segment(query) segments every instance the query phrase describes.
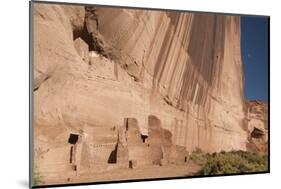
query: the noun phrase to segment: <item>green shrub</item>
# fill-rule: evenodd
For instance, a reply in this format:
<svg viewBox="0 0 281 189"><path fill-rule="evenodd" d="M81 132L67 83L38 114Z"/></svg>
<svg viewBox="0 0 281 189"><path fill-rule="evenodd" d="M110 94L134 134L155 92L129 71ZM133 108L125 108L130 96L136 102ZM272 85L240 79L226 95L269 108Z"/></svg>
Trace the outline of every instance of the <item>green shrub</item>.
<svg viewBox="0 0 281 189"><path fill-rule="evenodd" d="M203 153L203 151L201 149L197 148L190 156L190 160L194 163L201 165L205 164L206 162L206 158L207 154Z"/></svg>
<svg viewBox="0 0 281 189"><path fill-rule="evenodd" d="M34 186L37 186L41 184L41 176L37 173L35 173L34 176Z"/></svg>
<svg viewBox="0 0 281 189"><path fill-rule="evenodd" d="M260 172L267 171L268 169L268 161L267 156L254 153L250 152L238 151L234 151L230 152L224 152L209 154L202 155L200 156L204 158L204 163L202 168L201 171L199 171L198 175L211 175L228 174L241 173Z"/></svg>

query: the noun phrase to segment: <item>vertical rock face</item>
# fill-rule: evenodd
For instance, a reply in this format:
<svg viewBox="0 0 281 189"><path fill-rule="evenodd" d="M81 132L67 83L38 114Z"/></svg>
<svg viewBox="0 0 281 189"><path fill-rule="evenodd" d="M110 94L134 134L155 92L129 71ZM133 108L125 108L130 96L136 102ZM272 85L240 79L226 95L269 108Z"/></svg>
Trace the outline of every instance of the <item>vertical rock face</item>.
<svg viewBox="0 0 281 189"><path fill-rule="evenodd" d="M152 116L160 120L164 129L170 131L173 145L185 146L189 152L197 148L210 152L235 149L246 150L247 132L244 125L243 75L240 48L240 16L226 16L210 14L112 8L43 4L35 3L34 8L34 109L35 148L47 153L47 149L57 148L55 141L63 140L62 136L67 137L70 132L88 135L87 128L97 129L110 128L116 125L123 125L124 118L131 117L138 121L140 132L144 135L148 135L149 116ZM109 137L109 129L103 129L105 137L99 141L95 139L98 144L117 140L117 137Z"/></svg>
<svg viewBox="0 0 281 189"><path fill-rule="evenodd" d="M249 143L247 145L248 150L254 151L255 152L268 153L268 108L267 103L265 103L258 101L250 101L246 103L247 111L247 116L246 114L247 119L248 139Z"/></svg>

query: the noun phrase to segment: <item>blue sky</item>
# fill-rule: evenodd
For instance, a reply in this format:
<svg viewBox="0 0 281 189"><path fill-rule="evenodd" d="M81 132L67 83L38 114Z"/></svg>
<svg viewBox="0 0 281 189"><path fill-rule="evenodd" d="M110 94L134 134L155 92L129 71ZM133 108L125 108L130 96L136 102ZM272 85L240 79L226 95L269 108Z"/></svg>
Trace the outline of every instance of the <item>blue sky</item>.
<svg viewBox="0 0 281 189"><path fill-rule="evenodd" d="M264 17L242 16L241 19L241 45L242 57L244 69L245 82L245 86L244 90L245 98L251 100L261 100L267 102L268 100L268 73L269 75L268 64L269 64L268 59L269 54L268 53L268 18Z"/></svg>

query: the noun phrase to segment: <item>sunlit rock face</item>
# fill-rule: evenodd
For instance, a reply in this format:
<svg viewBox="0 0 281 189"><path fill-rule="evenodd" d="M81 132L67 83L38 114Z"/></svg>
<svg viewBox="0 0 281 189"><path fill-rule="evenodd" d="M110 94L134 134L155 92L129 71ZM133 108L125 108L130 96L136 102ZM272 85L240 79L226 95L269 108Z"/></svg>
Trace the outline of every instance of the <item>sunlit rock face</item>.
<svg viewBox="0 0 281 189"><path fill-rule="evenodd" d="M145 10L120 9L112 8L72 6L68 5L35 4L34 24L34 101L35 147L45 149L56 147L56 141L67 144L67 140L63 141L63 136L68 137L68 133L76 133L88 137L87 129L108 128L124 124L124 118L130 117L137 119L142 135L148 135L148 116L153 116L160 120L163 128L171 132L173 145L185 146L188 151L199 148L207 152L235 150L246 150L247 134L244 118L243 75L240 48L240 16L226 16L210 14ZM117 137L105 137L96 143L103 143L116 141ZM106 129L104 129L104 136L109 136Z"/></svg>
<svg viewBox="0 0 281 189"><path fill-rule="evenodd" d="M255 101L248 101L246 104L247 109L247 113L246 118L247 116L247 120L248 138L247 149L251 151L264 153L268 154L268 104L263 102L254 100Z"/></svg>

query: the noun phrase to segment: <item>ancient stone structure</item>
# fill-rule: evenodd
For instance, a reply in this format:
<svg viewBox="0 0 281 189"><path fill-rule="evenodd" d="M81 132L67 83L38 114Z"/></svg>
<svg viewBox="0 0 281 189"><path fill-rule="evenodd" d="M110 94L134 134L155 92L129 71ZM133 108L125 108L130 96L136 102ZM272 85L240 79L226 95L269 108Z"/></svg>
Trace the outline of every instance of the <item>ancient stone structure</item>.
<svg viewBox="0 0 281 189"><path fill-rule="evenodd" d="M88 44L83 41L83 39L81 39L80 37L74 40L74 46L77 51L79 55L82 59L84 62L88 63L89 61L89 49Z"/></svg>
<svg viewBox="0 0 281 189"><path fill-rule="evenodd" d="M53 146L48 145L48 150L44 152L43 151L37 152L36 157L41 156L37 160L41 175L50 175L62 172L67 172L71 176L85 173L104 172L102 171L118 168L135 168L148 165L163 165L168 163L183 164L187 162L188 154L185 147L172 145L171 134L168 130L161 128L161 122L155 117L149 119L152 119L158 123L150 123L148 135L144 135L140 131L137 120L134 118L125 118L124 125L110 128L92 128L91 126L83 125L83 132L75 134L70 133L68 139L68 143L63 143L59 144L53 143ZM64 141L66 135L60 136L60 140ZM61 155L60 161L54 159Z"/></svg>
<svg viewBox="0 0 281 189"><path fill-rule="evenodd" d="M137 167L149 164L162 165L169 163L184 163L187 159L188 153L198 148L208 152L235 150L246 150L248 132L245 128L245 118L243 88L243 75L240 48L240 16L225 16L212 14L145 10L120 9L96 6L90 7L34 3L34 131L37 171L53 173L69 170L72 175L73 167L70 158L74 151L80 163L75 163L76 174L120 167ZM71 133L79 137L79 147L68 143Z"/></svg>

